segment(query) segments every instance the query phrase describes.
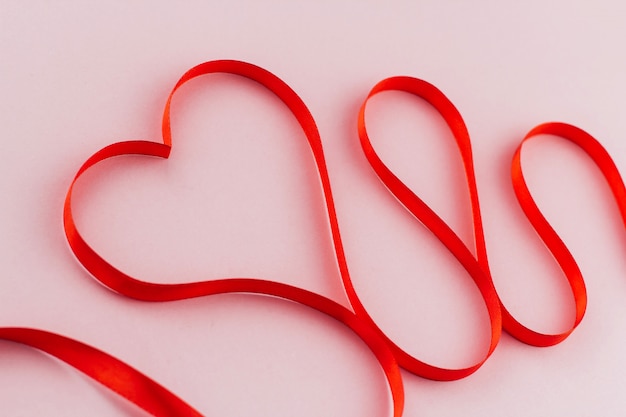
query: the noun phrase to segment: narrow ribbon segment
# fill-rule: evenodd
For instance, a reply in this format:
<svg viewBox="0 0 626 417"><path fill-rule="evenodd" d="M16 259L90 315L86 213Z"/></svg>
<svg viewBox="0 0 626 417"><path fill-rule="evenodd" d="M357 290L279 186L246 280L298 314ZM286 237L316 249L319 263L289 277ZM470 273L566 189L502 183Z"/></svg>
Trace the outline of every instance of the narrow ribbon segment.
<svg viewBox="0 0 626 417"><path fill-rule="evenodd" d="M161 417L202 417L199 412L162 386L130 366L108 354L78 341L53 333L35 329L25 328L13 328L5 327L0 329L0 339L20 343L38 349L63 361L115 392L154 416Z"/></svg>

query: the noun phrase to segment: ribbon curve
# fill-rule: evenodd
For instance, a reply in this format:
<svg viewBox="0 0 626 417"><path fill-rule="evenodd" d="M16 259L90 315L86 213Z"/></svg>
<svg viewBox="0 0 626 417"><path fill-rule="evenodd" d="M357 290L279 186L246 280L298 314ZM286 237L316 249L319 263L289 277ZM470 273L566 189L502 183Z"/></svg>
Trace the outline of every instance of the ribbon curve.
<svg viewBox="0 0 626 417"><path fill-rule="evenodd" d="M143 301L171 301L231 292L264 294L302 304L338 320L352 330L371 350L384 372L391 394L394 417L400 417L403 411L404 393L400 368L426 378L445 381L463 378L478 370L496 348L503 329L524 343L539 346L549 346L561 342L580 324L585 312L587 297L583 278L572 255L537 207L525 182L522 170L521 157L523 144L539 135L547 134L559 136L580 146L593 160L606 178L626 226L626 189L616 166L607 151L589 134L574 126L562 123L546 123L533 128L523 139L514 155L511 170L513 188L518 201L527 218L558 263L569 283L575 303L575 319L571 328L559 334L543 334L526 327L514 318L502 303L491 278L481 216L469 134L460 113L446 96L433 85L413 77L390 77L376 84L363 103L358 116L358 132L362 148L372 168L387 188L455 257L464 268L479 290L488 312L491 329L489 349L478 363L462 369L441 368L423 362L401 349L375 323L359 299L349 274L320 136L315 121L303 101L286 83L268 71L249 63L230 60L219 60L202 63L186 72L175 85L167 100L162 121L163 142L141 141L127 141L111 144L92 155L80 168L71 183L65 201L63 216L65 233L72 252L90 274L110 289L124 296ZM272 281L249 278L229 278L179 284L159 284L139 280L126 274L108 262L92 249L79 233L72 214L72 191L80 176L91 167L108 158L132 154L168 158L172 145L170 117L172 99L177 89L193 78L212 73L230 73L256 81L277 95L286 105L302 127L314 157L323 192L338 268L352 310L326 297L297 287ZM426 100L441 114L452 131L462 157L470 198L476 256L461 240L451 228L392 172L377 155L366 132L365 115L368 100L376 94L390 90L403 91ZM154 381L110 355L77 341L45 331L25 328L0 328L0 338L24 344L41 350L66 362L155 416L201 416L199 412Z"/></svg>

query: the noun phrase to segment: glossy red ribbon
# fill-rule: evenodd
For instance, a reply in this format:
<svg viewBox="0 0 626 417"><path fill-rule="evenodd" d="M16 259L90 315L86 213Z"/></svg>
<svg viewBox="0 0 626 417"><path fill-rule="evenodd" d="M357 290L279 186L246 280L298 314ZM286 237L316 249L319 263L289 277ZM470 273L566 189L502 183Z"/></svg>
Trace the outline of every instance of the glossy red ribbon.
<svg viewBox="0 0 626 417"><path fill-rule="evenodd" d="M349 327L371 350L379 362L391 391L394 417L402 416L404 396L400 367L417 375L436 380L452 380L462 378L476 371L489 357L496 347L503 329L523 342L538 346L549 346L564 340L582 320L586 305L586 291L581 274L571 254L539 210L526 186L521 167L521 153L524 143L538 135L547 134L560 136L580 146L600 168L611 188L626 224L626 190L618 170L606 150L590 135L573 126L560 123L543 124L532 129L522 141L513 158L512 177L515 194L526 216L560 266L570 285L575 302L575 318L570 330L557 334L544 334L531 330L516 320L502 304L492 281L487 255L468 131L459 112L440 90L426 82L412 77L394 77L383 80L373 88L361 107L358 123L360 141L369 163L390 192L427 228L432 232L463 266L481 293L488 311L491 329L489 349L476 365L460 369L440 368L421 361L397 346L376 324L360 301L352 283L346 261L320 136L312 115L297 94L280 79L262 68L239 61L209 61L186 72L172 90L166 103L162 126L163 142L129 141L115 143L100 150L85 162L72 181L65 200L64 213L65 232L71 249L81 264L98 280L121 295L144 301L171 301L231 292L263 294L303 304L335 319ZM328 298L290 285L260 279L230 278L180 284L159 284L138 280L117 269L92 249L78 232L73 218L71 202L73 187L84 172L105 159L124 155L135 154L167 158L171 150L170 106L174 94L178 88L191 79L210 73L228 73L242 76L260 83L279 97L296 117L307 138L315 160L325 200L335 253L343 285L350 303L351 310ZM372 95L391 90L403 91L421 97L436 108L451 129L461 154L470 196L476 255L468 248L447 224L414 193L383 163L374 150L367 134L365 116L367 102ZM199 416L198 412L165 389L139 372L103 352L64 337L32 329L6 329L0 329L0 337L38 348L70 364L155 416Z"/></svg>

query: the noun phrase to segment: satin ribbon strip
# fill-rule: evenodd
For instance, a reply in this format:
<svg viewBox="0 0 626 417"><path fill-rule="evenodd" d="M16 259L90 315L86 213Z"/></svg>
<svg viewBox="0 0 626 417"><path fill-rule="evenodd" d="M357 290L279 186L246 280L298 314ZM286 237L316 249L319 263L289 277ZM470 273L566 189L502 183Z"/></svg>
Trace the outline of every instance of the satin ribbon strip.
<svg viewBox="0 0 626 417"><path fill-rule="evenodd" d="M54 333L28 328L13 328L5 327L0 329L0 339L20 343L42 351L63 361L115 392L154 416L170 416L201 417L201 414L174 394L140 372L110 355L78 341Z"/></svg>
<svg viewBox="0 0 626 417"><path fill-rule="evenodd" d="M575 321L571 329L559 334L541 334L522 325L511 316L501 303L491 278L479 204L469 133L458 110L437 88L424 81L408 77L394 77L382 81L373 88L360 109L358 123L359 137L367 159L378 176L394 196L441 241L467 271L483 297L489 317L491 329L489 349L478 363L463 369L445 369L425 363L403 350L387 337L370 316L358 297L349 274L319 132L312 116L304 103L288 85L266 70L241 61L222 60L203 63L186 72L176 84L167 99L162 124L163 142L129 141L115 143L104 148L88 159L78 171L69 188L64 205L64 228L71 249L81 264L101 283L124 296L144 301L171 301L231 292L264 294L302 304L334 318L348 327L370 348L379 362L391 391L394 417L402 416L404 397L400 367L417 375L436 380L452 380L465 377L476 371L489 357L498 344L502 328L523 342L538 346L548 346L564 340L580 322L584 314L586 303L586 293L581 274L572 256L537 208L524 181L521 165L521 148L526 141L539 134L555 134L576 143L590 155L605 175L618 202L622 215L626 222L626 194L619 172L608 154L597 141L581 130L569 125L553 123L538 126L526 136L515 155L512 168L513 186L519 202L529 220L563 270L570 284L576 305ZM339 271L352 311L325 297L290 285L265 280L248 278L230 278L180 284L158 284L140 280L126 274L107 261L88 245L77 229L72 213L72 190L84 172L105 159L132 154L168 158L172 144L170 116L172 99L176 91L189 80L211 73L228 73L248 78L264 86L280 98L294 115L305 133L315 161L322 188ZM378 93L392 90L404 91L422 98L434 106L444 118L451 129L461 153L469 190L476 249L475 256L448 225L388 169L374 151L366 131L365 112L368 99ZM162 400L153 395L140 398L140 406L157 416L176 415L199 415L192 409L171 414L151 403ZM150 383L130 372L138 389L148 392ZM88 374L101 382L101 374ZM115 380L117 367L108 376ZM73 360L71 350L65 353ZM121 379L129 373L120 372Z"/></svg>

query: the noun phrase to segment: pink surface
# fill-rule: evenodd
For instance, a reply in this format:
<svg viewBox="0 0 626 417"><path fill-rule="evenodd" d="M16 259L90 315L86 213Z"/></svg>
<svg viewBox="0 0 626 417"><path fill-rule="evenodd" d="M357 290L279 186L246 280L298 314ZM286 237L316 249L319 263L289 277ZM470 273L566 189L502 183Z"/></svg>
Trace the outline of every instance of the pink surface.
<svg viewBox="0 0 626 417"><path fill-rule="evenodd" d="M384 416L390 406L384 380L369 350L347 330L316 313L290 303L250 295L228 295L167 304L144 304L117 296L93 281L74 259L65 242L61 219L63 197L74 173L87 157L108 143L129 139L159 140L161 113L168 91L187 68L207 60L229 58L252 62L276 73L301 95L316 119L322 134L348 259L357 290L374 317L398 343L421 358L443 366L467 366L480 357L486 345L488 328L482 303L468 277L431 236L397 204L368 167L358 145L355 115L368 90L381 78L401 74L422 78L440 87L462 112L472 135L479 188L494 278L507 307L525 323L546 332L564 329L574 315L566 284L517 207L507 176L512 152L526 131L538 123L555 120L576 124L601 140L620 168L626 167L624 108L626 60L623 53L625 7L617 2L493 2L380 5L361 3L240 2L198 2L185 8L163 3L93 5L3 2L0 8L0 123L4 146L2 152L0 325L37 327L67 335L108 351L164 384L207 416ZM89 172L76 196L77 222L96 249L127 272L153 282L182 282L228 276L260 277L298 285L345 303L334 261L315 168L302 133L282 103L256 85L232 76L212 76L191 82L174 100L174 150L169 161L124 157ZM586 278L590 301L584 322L564 344L544 349L528 347L506 336L486 365L470 378L451 383L431 382L406 374L406 416L475 416L616 415L626 406L622 391L626 365L626 289L625 234L599 170L571 144L549 138L529 144L524 159L529 182L544 212L573 252ZM391 168L469 241L471 237L467 198L456 148L441 119L426 105L402 94L386 94L371 101L367 119L374 144ZM36 351L2 341L0 348L0 414L5 415L145 415L73 370Z"/></svg>

